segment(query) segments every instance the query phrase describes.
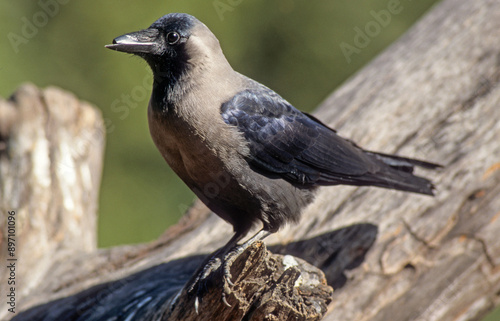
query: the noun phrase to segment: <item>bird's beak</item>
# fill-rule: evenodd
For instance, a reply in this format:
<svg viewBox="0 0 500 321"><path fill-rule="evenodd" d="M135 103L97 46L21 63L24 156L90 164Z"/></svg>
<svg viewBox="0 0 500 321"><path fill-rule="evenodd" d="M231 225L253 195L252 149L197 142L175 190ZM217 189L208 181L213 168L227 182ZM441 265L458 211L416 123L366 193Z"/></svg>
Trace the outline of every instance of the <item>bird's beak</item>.
<svg viewBox="0 0 500 321"><path fill-rule="evenodd" d="M158 29L149 28L139 31L126 34L118 37L113 40L113 44L105 45L106 48L123 52L138 54L143 53L153 53L157 48L158 44L157 40L160 33Z"/></svg>

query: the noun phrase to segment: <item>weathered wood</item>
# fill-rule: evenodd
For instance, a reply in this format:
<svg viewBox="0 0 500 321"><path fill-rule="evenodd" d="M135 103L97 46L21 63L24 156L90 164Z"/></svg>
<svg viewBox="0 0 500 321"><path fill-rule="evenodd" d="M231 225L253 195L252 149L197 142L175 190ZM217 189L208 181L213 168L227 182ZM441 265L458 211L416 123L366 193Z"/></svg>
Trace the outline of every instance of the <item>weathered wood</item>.
<svg viewBox="0 0 500 321"><path fill-rule="evenodd" d="M15 243L12 258L15 265L14 290L7 286L10 273L3 273L2 293L14 293L20 306L12 306L11 310L17 312L25 306L58 297L65 297L37 307L17 315L4 308L2 317L15 316L14 320L104 320L117 315L132 316L134 320L208 319L229 320L239 319L260 320L262 315L275 316L276 321L291 318L295 320L319 320L326 312L332 293L321 270L297 258L270 254L260 242L248 249L233 265L232 270L236 284L226 296L232 307L228 307L221 302L222 288L216 278L214 284L215 288L204 296L196 314L193 295L176 296L203 261L204 256L190 256L163 264L151 260L150 268L114 281L116 274L109 279L105 277L106 270L116 270L117 265L135 260L141 265L148 261L155 249L164 250L163 245L174 239L177 230L181 234L185 226L192 229L198 214L208 214L205 207L194 206L184 220L170 230L168 236L151 245L106 250L99 254L96 248L96 207L103 148L103 124L96 109L78 101L75 97L58 89L52 88L41 91L30 84L20 88L8 101L0 101L1 129L1 159L3 231L7 231L8 216L14 217L15 225L11 238ZM7 237L2 238L2 259L5 263L8 257ZM45 203L50 206L38 206Z"/></svg>
<svg viewBox="0 0 500 321"><path fill-rule="evenodd" d="M340 132L367 148L428 159L445 165L444 170L433 177L438 189L437 197L429 198L380 190L357 189L340 191L333 202L327 197L332 191L323 190L315 207L328 215L322 217L312 229L316 233L348 224L354 220L372 222L380 227L378 239L368 254L362 268L353 271L346 286L335 291L333 302L324 320L479 320L500 301L500 163L500 1L455 1L449 0L439 4L404 36L325 101L316 116L329 120ZM316 215L307 211L304 225L313 221Z"/></svg>
<svg viewBox="0 0 500 321"><path fill-rule="evenodd" d="M96 216L98 189L101 173L104 138L104 126L99 112L88 104L79 101L72 95L52 87L42 91L31 85L24 85L8 101L0 100L0 255L3 267L0 276L0 287L3 299L12 286L18 301L34 292L41 293L50 292L63 286L64 277L56 282L50 280L59 276L52 274L55 264L67 269L71 266L60 262L72 263L75 257L96 251ZM5 266L15 264L15 279L7 280L12 276ZM8 306L4 304L0 311L0 319L10 315L7 311ZM12 249L7 249L7 240L14 241ZM7 258L18 260L7 262ZM7 216L11 216L11 220L7 221Z"/></svg>
<svg viewBox="0 0 500 321"><path fill-rule="evenodd" d="M318 269L306 262L291 256L270 255L262 243L258 242L245 251L237 260L231 269L234 286L226 297L229 307L221 303L224 285L221 277L214 280L214 289L203 297L197 312L195 308L196 302L195 296L182 292L175 302L167 304L168 310L162 313L161 320L278 320L320 320L326 311L327 307L331 300L332 288L326 285L326 280L322 272Z"/></svg>
<svg viewBox="0 0 500 321"><path fill-rule="evenodd" d="M323 273L317 268L302 260L291 256L271 255L262 243L258 242L245 251L232 266L232 273L238 277L233 278L235 285L232 292L226 296L231 307L224 305L221 300L223 286L220 278L214 279L213 289L203 296L196 313L194 295L177 294L202 262L203 256L189 257L158 265L114 282L99 285L72 296L31 309L19 315L13 320L112 320L119 315L121 319L136 320L235 320L263 320L272 316L277 320L320 320L325 313L332 294L332 288L327 285Z"/></svg>
<svg viewBox="0 0 500 321"><path fill-rule="evenodd" d="M332 125L342 136L351 138L365 148L435 161L446 166L439 173L421 172L424 176L431 176L439 189L435 198L373 188L331 187L320 189L316 200L305 212L300 224L288 226L267 240L266 244L282 244L271 251L299 256L325 270L327 281L336 289L324 320L478 320L500 302L500 85L500 2L492 0L445 0L434 8L403 37L330 96L318 109L316 116ZM120 308L109 304L131 296L138 288L131 288L140 280L152 281L168 265L176 267L177 283L160 293L150 292L166 300L174 295L202 259L196 255L209 253L227 241L231 235L231 228L197 202L178 225L172 227L157 241L149 244L67 254L64 261L51 259L42 266L35 279L26 279L30 286L19 292L19 308L24 309L59 298L80 304L77 311L99 314L105 308ZM66 306L53 302L38 314ZM143 280L132 275L149 268L151 273L142 274ZM38 235L40 243L46 241L44 233ZM69 296L92 286L96 286L75 296ZM59 225L57 231L62 234L66 227ZM2 156L2 169L9 160ZM177 303L190 298L179 296ZM225 307L219 302L214 311ZM247 260L246 265L257 261Z"/></svg>

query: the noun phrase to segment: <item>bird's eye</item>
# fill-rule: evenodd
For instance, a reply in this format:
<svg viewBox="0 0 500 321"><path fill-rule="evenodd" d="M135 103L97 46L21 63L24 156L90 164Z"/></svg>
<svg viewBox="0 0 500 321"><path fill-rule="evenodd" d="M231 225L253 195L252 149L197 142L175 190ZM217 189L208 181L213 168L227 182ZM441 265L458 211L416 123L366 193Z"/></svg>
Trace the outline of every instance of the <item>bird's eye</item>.
<svg viewBox="0 0 500 321"><path fill-rule="evenodd" d="M177 43L180 40L181 36L176 32L170 32L166 35L166 39L168 43L168 44L173 45Z"/></svg>

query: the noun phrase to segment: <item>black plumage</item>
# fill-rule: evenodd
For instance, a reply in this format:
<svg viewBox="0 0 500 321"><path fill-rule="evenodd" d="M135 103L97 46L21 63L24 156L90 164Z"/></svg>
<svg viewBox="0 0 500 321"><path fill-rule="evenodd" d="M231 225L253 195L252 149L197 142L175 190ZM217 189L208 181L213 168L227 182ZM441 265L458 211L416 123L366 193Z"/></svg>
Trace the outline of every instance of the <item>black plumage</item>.
<svg viewBox="0 0 500 321"><path fill-rule="evenodd" d="M433 169L439 165L391 155L366 152L353 143L338 136L336 132L313 117L299 111L278 95L264 86L255 86L258 88L244 90L235 95L231 100L222 104L221 111L223 119L226 123L237 127L243 134L249 145L251 153L247 159L249 164L266 175L280 177L295 185L304 186L345 184L350 185L370 185L432 195L434 187L429 180L412 175L414 165Z"/></svg>

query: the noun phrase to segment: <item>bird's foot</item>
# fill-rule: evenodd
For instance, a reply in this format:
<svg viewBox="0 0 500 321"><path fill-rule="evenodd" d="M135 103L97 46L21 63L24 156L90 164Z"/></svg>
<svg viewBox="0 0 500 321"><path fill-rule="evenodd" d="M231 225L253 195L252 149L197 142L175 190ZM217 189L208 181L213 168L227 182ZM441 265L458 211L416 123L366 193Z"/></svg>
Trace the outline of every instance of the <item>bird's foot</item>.
<svg viewBox="0 0 500 321"><path fill-rule="evenodd" d="M231 269L232 266L237 259L252 243L247 242L236 246L228 252L226 254L222 265L223 275L223 285L222 300L227 306L231 307L227 300L227 296L228 296L232 293L232 289L235 285L232 280Z"/></svg>
<svg viewBox="0 0 500 321"><path fill-rule="evenodd" d="M197 313L203 297L209 290L212 287L216 284L218 279L222 281L222 301L229 307L231 307L226 298L232 293L232 288L234 284L231 279L232 277L231 272L231 266L246 247L241 249L242 245L234 247L227 252L216 252L208 261L199 272L196 273L187 290L188 294L195 294L195 308Z"/></svg>
<svg viewBox="0 0 500 321"><path fill-rule="evenodd" d="M203 296L208 292L209 288L214 286L218 281L222 281L222 289L221 300L229 307L231 307L227 300L228 296L232 294L235 285L232 279L231 268L241 254L257 240L261 240L268 236L270 232L265 230L261 230L255 235L244 243L240 245L235 245L239 239L239 235L235 235L225 246L214 253L202 266L195 274L189 283L187 290L187 294L196 294L195 303L196 314L198 312L198 308L201 303Z"/></svg>
<svg viewBox="0 0 500 321"><path fill-rule="evenodd" d="M253 243L247 243L249 242L238 245L234 247L234 248L227 252L227 253L224 257L224 263L222 266L223 270L224 284L225 288L224 289L226 293L226 286L229 285L234 288L234 284L232 281L231 268L233 264L240 255Z"/></svg>

